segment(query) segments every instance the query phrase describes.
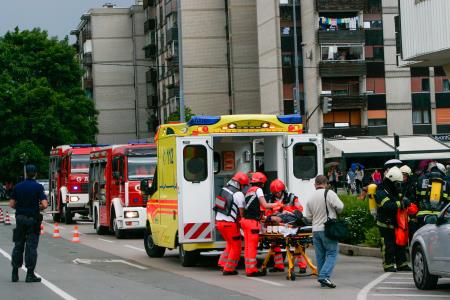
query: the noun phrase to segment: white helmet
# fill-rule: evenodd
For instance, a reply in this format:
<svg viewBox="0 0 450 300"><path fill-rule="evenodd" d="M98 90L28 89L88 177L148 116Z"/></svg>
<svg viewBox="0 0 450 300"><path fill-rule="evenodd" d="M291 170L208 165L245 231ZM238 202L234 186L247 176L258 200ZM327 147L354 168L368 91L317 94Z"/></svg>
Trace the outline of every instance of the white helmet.
<svg viewBox="0 0 450 300"><path fill-rule="evenodd" d="M447 171L445 166L444 165L440 163L436 163L436 166L439 170L441 172L444 174L446 174Z"/></svg>
<svg viewBox="0 0 450 300"><path fill-rule="evenodd" d="M390 181L395 183L396 182L403 182L403 177L402 172L399 168L394 166L395 167L390 168L388 172L386 173L385 178L389 179Z"/></svg>
<svg viewBox="0 0 450 300"><path fill-rule="evenodd" d="M412 172L411 168L407 165L402 165L404 166L400 167L400 170L403 174L410 175L412 174Z"/></svg>

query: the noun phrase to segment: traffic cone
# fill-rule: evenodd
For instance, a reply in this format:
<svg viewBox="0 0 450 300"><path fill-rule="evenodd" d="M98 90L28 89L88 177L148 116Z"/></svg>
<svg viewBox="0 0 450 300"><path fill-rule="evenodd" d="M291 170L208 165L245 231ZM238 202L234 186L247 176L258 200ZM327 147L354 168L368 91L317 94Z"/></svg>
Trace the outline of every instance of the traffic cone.
<svg viewBox="0 0 450 300"><path fill-rule="evenodd" d="M52 238L61 238L58 226L58 223L56 223L55 222L54 227Z"/></svg>
<svg viewBox="0 0 450 300"><path fill-rule="evenodd" d="M4 223L4 218L3 211L0 207L0 223Z"/></svg>
<svg viewBox="0 0 450 300"><path fill-rule="evenodd" d="M44 235L44 226L41 222L40 229L40 235Z"/></svg>
<svg viewBox="0 0 450 300"><path fill-rule="evenodd" d="M78 226L76 224L74 227L73 236L71 242L76 243L80 243L80 239L78 230Z"/></svg>
<svg viewBox="0 0 450 300"><path fill-rule="evenodd" d="M4 225L11 225L11 221L10 218L9 213L10 212L6 211L6 215L4 221Z"/></svg>

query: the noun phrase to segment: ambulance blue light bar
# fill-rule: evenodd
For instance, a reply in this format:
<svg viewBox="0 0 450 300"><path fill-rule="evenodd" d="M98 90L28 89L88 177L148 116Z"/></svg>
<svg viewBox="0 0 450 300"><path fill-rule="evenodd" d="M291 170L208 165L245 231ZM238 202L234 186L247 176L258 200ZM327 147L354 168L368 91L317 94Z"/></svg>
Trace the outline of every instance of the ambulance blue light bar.
<svg viewBox="0 0 450 300"><path fill-rule="evenodd" d="M290 115L285 115L277 116L278 120L283 123L286 124L301 124L302 122L302 118L300 115L292 114Z"/></svg>
<svg viewBox="0 0 450 300"><path fill-rule="evenodd" d="M220 120L220 116L193 116L189 122L187 124L188 126L203 125L212 125L218 123Z"/></svg>

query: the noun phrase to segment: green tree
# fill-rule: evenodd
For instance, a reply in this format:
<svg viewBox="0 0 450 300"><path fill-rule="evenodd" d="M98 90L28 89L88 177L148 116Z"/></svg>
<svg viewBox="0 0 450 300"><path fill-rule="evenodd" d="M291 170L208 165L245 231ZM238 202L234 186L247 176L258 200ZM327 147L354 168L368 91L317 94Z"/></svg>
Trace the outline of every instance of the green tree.
<svg viewBox="0 0 450 300"><path fill-rule="evenodd" d="M22 167L19 157L21 153L27 153L29 158L28 162L38 164L41 173L45 173L47 169L46 162L49 151L52 146L71 143L94 143L97 131L97 112L92 101L86 97L81 89L81 77L83 72L77 59L75 49L70 46L67 38L61 41L54 38L49 38L47 32L37 29L20 31L17 27L14 31L6 33L0 40L0 180L15 179L21 174Z"/></svg>
<svg viewBox="0 0 450 300"><path fill-rule="evenodd" d="M180 111L178 107L177 110L169 115L167 119L166 118L166 122L176 121L180 121ZM191 108L185 106L185 121L188 122L194 115L192 112Z"/></svg>

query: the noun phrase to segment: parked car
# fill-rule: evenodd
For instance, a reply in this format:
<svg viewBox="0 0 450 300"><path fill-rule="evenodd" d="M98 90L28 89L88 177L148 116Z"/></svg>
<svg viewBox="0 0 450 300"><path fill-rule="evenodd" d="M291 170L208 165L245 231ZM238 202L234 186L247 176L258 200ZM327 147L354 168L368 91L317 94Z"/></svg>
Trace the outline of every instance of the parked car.
<svg viewBox="0 0 450 300"><path fill-rule="evenodd" d="M48 200L49 194L49 180L45 179L37 179L39 180L35 180L42 185L43 185L45 194Z"/></svg>
<svg viewBox="0 0 450 300"><path fill-rule="evenodd" d="M450 203L437 215L429 215L425 217L425 221L426 225L421 228L415 233L411 243L411 255L414 281L417 288L422 289L432 289L436 287L439 278L444 277L450 277Z"/></svg>

